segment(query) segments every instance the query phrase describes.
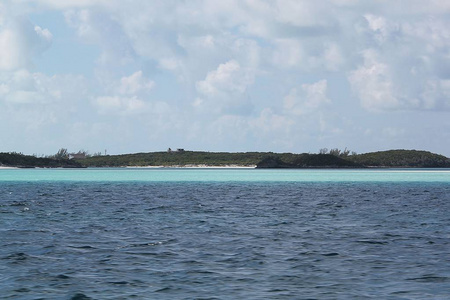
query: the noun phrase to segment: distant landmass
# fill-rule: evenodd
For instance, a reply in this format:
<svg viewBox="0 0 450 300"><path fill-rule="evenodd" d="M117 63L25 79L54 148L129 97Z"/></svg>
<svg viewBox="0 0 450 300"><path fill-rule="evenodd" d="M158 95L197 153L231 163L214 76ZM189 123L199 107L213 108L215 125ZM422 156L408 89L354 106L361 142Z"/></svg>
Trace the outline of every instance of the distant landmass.
<svg viewBox="0 0 450 300"><path fill-rule="evenodd" d="M308 154L299 154L293 159L284 161L281 157L273 156L269 156L265 158L261 161L257 163L256 167L259 168L360 168L364 167L362 164L356 163L350 160L344 159L340 157L329 154Z"/></svg>
<svg viewBox="0 0 450 300"><path fill-rule="evenodd" d="M403 168L450 168L450 159L444 156L425 151L409 150L390 150L360 154L355 154L342 157L330 154L299 154L294 159L286 160L276 156L267 157L262 161L257 164L258 168L346 168L390 167Z"/></svg>
<svg viewBox="0 0 450 300"><path fill-rule="evenodd" d="M362 154L349 154L348 152L334 151L327 153L314 154L306 153L300 154L264 152L244 152L240 153L189 151L180 150L174 151L141 153L117 155L99 155L88 157L67 159L41 158L15 153L0 153L0 166L30 168L28 167L71 168L94 167L124 167L128 166L135 167L149 166L162 167L217 166L253 167L260 168L367 168L371 167L422 168L450 168L450 159L444 156L426 151L408 150L394 150L374 152Z"/></svg>
<svg viewBox="0 0 450 300"><path fill-rule="evenodd" d="M83 167L78 161L74 160L64 159L42 158L30 155L26 155L19 153L0 153L0 166L10 167L27 168L33 168L37 167L46 168L81 168Z"/></svg>

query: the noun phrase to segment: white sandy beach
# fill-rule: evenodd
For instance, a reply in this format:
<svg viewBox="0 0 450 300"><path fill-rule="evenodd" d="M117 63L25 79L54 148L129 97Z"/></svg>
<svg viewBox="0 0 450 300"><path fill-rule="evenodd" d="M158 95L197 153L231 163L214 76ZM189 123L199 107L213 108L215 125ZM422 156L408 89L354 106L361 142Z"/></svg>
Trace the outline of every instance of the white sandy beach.
<svg viewBox="0 0 450 300"><path fill-rule="evenodd" d="M229 169L242 169L240 168L252 169L256 168L256 164L255 166L246 166L236 165L214 166L199 164L201 165L183 165L163 166L128 166L125 168L210 168Z"/></svg>

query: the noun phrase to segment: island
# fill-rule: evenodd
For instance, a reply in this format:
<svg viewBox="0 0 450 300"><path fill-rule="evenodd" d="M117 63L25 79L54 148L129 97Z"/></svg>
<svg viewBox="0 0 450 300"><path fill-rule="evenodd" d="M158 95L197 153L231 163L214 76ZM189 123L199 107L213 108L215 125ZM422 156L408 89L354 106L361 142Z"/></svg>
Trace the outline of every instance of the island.
<svg viewBox="0 0 450 300"><path fill-rule="evenodd" d="M450 159L442 155L432 153L427 151L407 150L390 150L388 151L383 151L360 154L345 155L325 154L299 154L292 158L284 160L277 156L271 156L266 158L257 164L257 168L377 168L450 168Z"/></svg>
<svg viewBox="0 0 450 300"><path fill-rule="evenodd" d="M220 152L186 151L182 148L175 151L168 151L114 155L70 155L64 156L58 155L47 157L38 157L16 153L0 153L0 166L26 168L38 167L45 168L75 168L98 167L244 167L267 168L450 168L450 159L444 156L426 151L410 150L394 150L382 151L359 154L333 149L329 151L322 151L316 154L306 153L297 154L293 153L251 152Z"/></svg>
<svg viewBox="0 0 450 300"><path fill-rule="evenodd" d="M83 165L79 162L75 160L63 159L59 159L47 157L37 157L33 155L25 155L21 153L10 152L8 153L0 153L0 167L30 168L83 168Z"/></svg>

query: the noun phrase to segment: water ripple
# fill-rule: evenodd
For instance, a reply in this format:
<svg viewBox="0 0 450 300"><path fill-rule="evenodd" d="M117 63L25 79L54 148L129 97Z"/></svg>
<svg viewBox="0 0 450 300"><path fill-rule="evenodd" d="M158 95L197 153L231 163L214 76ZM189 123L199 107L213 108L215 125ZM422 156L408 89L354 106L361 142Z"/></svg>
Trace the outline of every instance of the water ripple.
<svg viewBox="0 0 450 300"><path fill-rule="evenodd" d="M52 183L2 183L0 196L0 288L5 299L127 299L131 298L144 299L308 299L443 299L450 294L450 274L448 270L450 251L450 217L450 189L447 183L263 183L243 184L235 183Z"/></svg>

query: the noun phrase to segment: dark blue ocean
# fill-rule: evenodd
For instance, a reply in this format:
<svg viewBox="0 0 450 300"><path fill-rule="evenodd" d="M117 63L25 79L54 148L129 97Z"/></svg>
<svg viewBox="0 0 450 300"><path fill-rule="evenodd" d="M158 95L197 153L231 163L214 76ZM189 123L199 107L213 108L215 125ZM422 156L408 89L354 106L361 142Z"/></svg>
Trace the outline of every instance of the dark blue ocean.
<svg viewBox="0 0 450 300"><path fill-rule="evenodd" d="M450 182L386 181L169 181L86 181L30 180L0 180L0 299L293 299L450 299Z"/></svg>

